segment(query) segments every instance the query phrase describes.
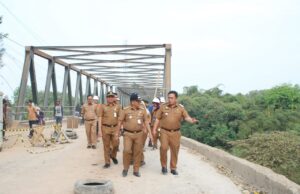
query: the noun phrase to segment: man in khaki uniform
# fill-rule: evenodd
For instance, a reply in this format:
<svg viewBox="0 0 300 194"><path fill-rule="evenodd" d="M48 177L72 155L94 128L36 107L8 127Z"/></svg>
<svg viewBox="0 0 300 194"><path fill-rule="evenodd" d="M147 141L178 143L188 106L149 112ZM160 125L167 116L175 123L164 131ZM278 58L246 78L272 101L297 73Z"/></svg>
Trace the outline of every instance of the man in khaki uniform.
<svg viewBox="0 0 300 194"><path fill-rule="evenodd" d="M109 168L110 166L110 158L113 160L114 164L118 164L118 160L116 159L118 148L119 143L119 139L114 137L117 132L118 120L118 118L121 110L120 106L115 103L115 97L114 93L110 91L110 92L107 93L107 104L103 104L101 108L100 107L99 118L99 125L100 127L98 135L100 138L102 135L104 149L104 153L105 163L104 168ZM111 150L111 146L112 144L112 148Z"/></svg>
<svg viewBox="0 0 300 194"><path fill-rule="evenodd" d="M159 125L161 129L160 134L161 147L160 148L160 157L162 169L162 172L164 175L167 174L167 153L170 146L171 153L171 159L170 163L171 173L174 175L178 175L177 169L177 163L180 144L181 133L180 132L181 122L183 118L186 122L195 123L199 122L195 118L191 118L188 114L186 110L184 109L183 105L177 103L178 92L174 91L170 91L168 94L168 102L162 105L158 111L156 115L156 119L153 130L155 135L157 133L157 129Z"/></svg>
<svg viewBox="0 0 300 194"><path fill-rule="evenodd" d="M96 124L98 112L97 105L93 103L93 97L94 96L90 95L87 98L87 103L82 106L82 110L81 113L84 119L85 126L88 144L87 146L88 150L90 148L96 149L97 136L96 133Z"/></svg>
<svg viewBox="0 0 300 194"><path fill-rule="evenodd" d="M139 172L139 168L141 163L141 157L143 149L143 129L145 126L150 134L150 138L152 139L152 136L150 132L150 128L147 117L147 113L145 109L140 106L140 100L137 94L133 93L130 97L130 106L125 108L121 113L118 124L118 133L116 133L116 139L119 135L122 124L124 129L124 142L123 161L123 165L124 169L122 173L123 177L127 176L130 163L133 154L134 165L133 166L133 172L134 176L139 177L141 176Z"/></svg>

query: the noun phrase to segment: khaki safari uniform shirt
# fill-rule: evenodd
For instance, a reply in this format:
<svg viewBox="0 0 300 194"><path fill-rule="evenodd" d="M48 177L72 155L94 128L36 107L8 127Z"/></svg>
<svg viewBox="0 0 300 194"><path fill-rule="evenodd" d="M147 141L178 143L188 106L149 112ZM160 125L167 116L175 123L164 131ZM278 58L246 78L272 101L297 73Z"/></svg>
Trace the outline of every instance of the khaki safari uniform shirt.
<svg viewBox="0 0 300 194"><path fill-rule="evenodd" d="M100 109L99 117L102 117L102 125L109 125L114 126L118 124L118 117L120 116L120 112L121 108L118 104L112 103L114 104L103 104Z"/></svg>
<svg viewBox="0 0 300 194"><path fill-rule="evenodd" d="M156 117L159 121L160 119L160 128L168 130L175 130L180 129L181 125L181 121L188 116L188 114L183 105L179 104L177 104L172 107L168 104L170 103L164 103L157 112L156 115Z"/></svg>
<svg viewBox="0 0 300 194"><path fill-rule="evenodd" d="M123 124L124 130L135 131L139 131L143 129L144 127L144 121L147 121L148 119L147 113L145 109L141 107L135 109L131 106L124 108L123 112L122 110L119 119L119 121L123 121Z"/></svg>
<svg viewBox="0 0 300 194"><path fill-rule="evenodd" d="M96 120L97 118L98 113L99 111L96 104L90 104L92 105L86 104L84 104L82 108L82 112L81 112L85 120L89 121Z"/></svg>

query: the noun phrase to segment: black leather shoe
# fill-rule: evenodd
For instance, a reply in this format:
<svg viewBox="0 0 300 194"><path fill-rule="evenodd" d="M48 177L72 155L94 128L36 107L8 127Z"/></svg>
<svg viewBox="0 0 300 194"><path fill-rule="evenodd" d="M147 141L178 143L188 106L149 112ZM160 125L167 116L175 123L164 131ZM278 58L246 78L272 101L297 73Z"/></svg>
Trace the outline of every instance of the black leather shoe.
<svg viewBox="0 0 300 194"><path fill-rule="evenodd" d="M141 174L138 172L133 172L133 175L137 177L141 177Z"/></svg>
<svg viewBox="0 0 300 194"><path fill-rule="evenodd" d="M94 145L90 146L93 148L91 149L96 149L96 146Z"/></svg>
<svg viewBox="0 0 300 194"><path fill-rule="evenodd" d="M146 164L145 161L141 161L141 162L140 166L144 166Z"/></svg>
<svg viewBox="0 0 300 194"><path fill-rule="evenodd" d="M110 164L106 164L102 167L106 169L110 167Z"/></svg>
<svg viewBox="0 0 300 194"><path fill-rule="evenodd" d="M118 160L115 158L111 158L114 164L118 164Z"/></svg>
<svg viewBox="0 0 300 194"><path fill-rule="evenodd" d="M148 147L153 147L153 145L151 141L152 140L149 140Z"/></svg>
<svg viewBox="0 0 300 194"><path fill-rule="evenodd" d="M174 175L178 175L178 172L175 170L171 170L171 173Z"/></svg>
<svg viewBox="0 0 300 194"><path fill-rule="evenodd" d="M165 175L169 172L168 171L166 167L162 167L162 174Z"/></svg>
<svg viewBox="0 0 300 194"><path fill-rule="evenodd" d="M122 176L125 177L127 176L128 172L128 170L123 170L122 172Z"/></svg>
<svg viewBox="0 0 300 194"><path fill-rule="evenodd" d="M87 148L89 149L93 146L90 145L88 145Z"/></svg>

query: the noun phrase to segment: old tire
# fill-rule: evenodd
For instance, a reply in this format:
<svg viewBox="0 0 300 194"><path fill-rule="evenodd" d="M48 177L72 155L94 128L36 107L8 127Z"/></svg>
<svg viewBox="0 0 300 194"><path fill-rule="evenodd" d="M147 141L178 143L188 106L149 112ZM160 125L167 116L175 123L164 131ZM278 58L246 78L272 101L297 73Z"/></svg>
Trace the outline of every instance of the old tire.
<svg viewBox="0 0 300 194"><path fill-rule="evenodd" d="M76 135L72 135L74 136L68 136L69 139L77 139L79 137Z"/></svg>
<svg viewBox="0 0 300 194"><path fill-rule="evenodd" d="M75 131L69 130L65 130L65 134L69 137L69 136L73 136L77 135Z"/></svg>
<svg viewBox="0 0 300 194"><path fill-rule="evenodd" d="M114 194L114 192L113 185L111 181L104 180L100 180L89 179L85 180L79 180L75 183L74 188L74 193L77 194Z"/></svg>

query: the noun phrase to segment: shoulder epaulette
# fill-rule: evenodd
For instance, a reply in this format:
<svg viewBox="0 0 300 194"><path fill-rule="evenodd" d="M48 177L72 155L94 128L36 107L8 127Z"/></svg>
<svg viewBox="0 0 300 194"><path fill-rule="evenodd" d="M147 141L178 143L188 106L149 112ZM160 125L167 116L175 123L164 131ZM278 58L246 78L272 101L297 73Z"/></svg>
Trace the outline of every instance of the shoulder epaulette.
<svg viewBox="0 0 300 194"><path fill-rule="evenodd" d="M178 105L181 106L183 109L184 107L184 105L180 104Z"/></svg>

